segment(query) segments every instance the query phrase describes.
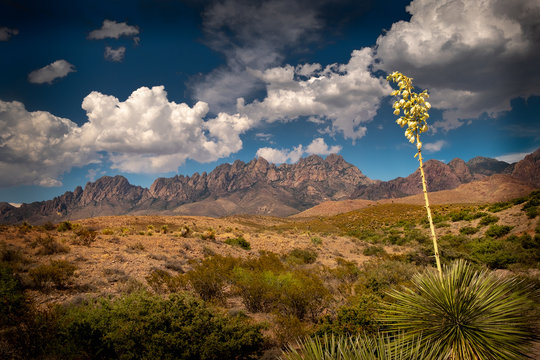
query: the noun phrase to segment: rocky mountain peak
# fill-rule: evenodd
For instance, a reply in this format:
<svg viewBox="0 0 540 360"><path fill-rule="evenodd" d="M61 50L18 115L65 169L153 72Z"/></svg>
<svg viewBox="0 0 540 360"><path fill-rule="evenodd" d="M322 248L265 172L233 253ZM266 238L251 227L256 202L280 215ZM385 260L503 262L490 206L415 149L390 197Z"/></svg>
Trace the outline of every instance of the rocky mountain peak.
<svg viewBox="0 0 540 360"><path fill-rule="evenodd" d="M495 159L477 156L467 162L466 164L471 172L474 174L478 174L490 176L491 175L500 173L504 173L506 169L510 167L511 165L503 161L500 161Z"/></svg>

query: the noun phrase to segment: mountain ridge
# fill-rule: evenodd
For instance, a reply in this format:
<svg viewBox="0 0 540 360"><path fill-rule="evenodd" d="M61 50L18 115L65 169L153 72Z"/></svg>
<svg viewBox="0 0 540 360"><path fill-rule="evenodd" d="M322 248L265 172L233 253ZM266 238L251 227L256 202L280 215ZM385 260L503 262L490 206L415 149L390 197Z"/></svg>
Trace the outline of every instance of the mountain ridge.
<svg viewBox="0 0 540 360"><path fill-rule="evenodd" d="M123 176L104 176L93 182L88 182L84 188L80 186L50 200L21 205L17 208L7 203L0 203L0 223L13 223L28 221L33 223L54 222L98 216L132 214L190 215L221 216L246 213L263 215L290 216L327 201L341 201L351 199L375 200L401 198L422 193L419 170L404 178L400 177L389 181L371 180L355 166L345 161L341 155L331 154L324 159L316 154L306 157L293 164L273 164L260 157L247 162L238 160L220 165L210 172L196 173L190 176L178 175L168 178L158 177L149 188L133 185ZM429 160L424 164L429 192L454 189L464 184L482 180L494 175L503 174L535 187L540 187L540 148L518 163L510 164L493 159L477 157L466 162L457 158L446 164L437 160Z"/></svg>

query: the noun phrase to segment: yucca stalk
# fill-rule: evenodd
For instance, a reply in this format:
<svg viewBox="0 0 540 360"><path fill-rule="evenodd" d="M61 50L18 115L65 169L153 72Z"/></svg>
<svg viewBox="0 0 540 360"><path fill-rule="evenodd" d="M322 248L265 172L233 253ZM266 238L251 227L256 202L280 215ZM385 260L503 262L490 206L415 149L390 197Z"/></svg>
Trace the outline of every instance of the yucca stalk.
<svg viewBox="0 0 540 360"><path fill-rule="evenodd" d="M437 356L445 359L474 360L508 360L527 359L526 352L531 339L531 333L525 315L532 305L527 297L527 287L520 281L513 277L501 277L490 271L476 271L462 259L445 269L442 279L431 269L413 277L411 287L403 290L395 290L389 293L392 303L385 306L383 319L393 328L403 331L406 341L416 338L421 334L422 346L432 346Z"/></svg>
<svg viewBox="0 0 540 360"><path fill-rule="evenodd" d="M421 152L422 146L420 139L420 134L428 130L428 126L426 121L429 117L428 111L431 107L430 103L426 101L429 95L426 89L419 94L413 91L412 79L398 72L394 72L387 77L387 81L398 82L399 89L392 92L393 96L401 96L402 98L396 101L393 106L395 115L400 115L400 109L403 110L403 116L399 117L396 122L403 128L407 124L407 129L404 134L413 145L416 141L417 152L414 157L418 157L419 167L421 174L422 184L426 210L432 236L436 263L439 274L442 278L442 271L436 235L431 213L429 202L425 175L423 168L423 160Z"/></svg>

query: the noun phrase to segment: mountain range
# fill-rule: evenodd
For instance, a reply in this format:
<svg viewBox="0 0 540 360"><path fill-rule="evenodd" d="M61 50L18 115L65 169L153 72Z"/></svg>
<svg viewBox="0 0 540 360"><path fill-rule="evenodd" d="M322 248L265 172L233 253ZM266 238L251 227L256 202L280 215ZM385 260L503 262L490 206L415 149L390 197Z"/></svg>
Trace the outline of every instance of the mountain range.
<svg viewBox="0 0 540 360"><path fill-rule="evenodd" d="M209 173L196 173L191 176L178 175L170 178L157 178L149 188L132 185L122 176L106 176L70 191L51 200L31 203L15 207L7 203L0 203L0 223L16 223L27 221L31 223L56 222L66 219L77 219L97 216L129 214L136 215L152 214L218 216L237 214L255 214L279 216L287 216L299 213L323 202L356 199L374 200L400 198L422 193L419 169L405 178L400 177L389 181L372 180L363 174L358 168L344 160L341 155L331 154L324 159L316 155L300 159L297 163L276 165L268 162L261 156L247 163L238 160L231 164L222 164ZM540 148L517 163L512 164L484 157L476 157L467 162L457 158L446 164L437 160L430 160L423 164L430 192L454 189L461 185L485 180L492 176L498 176L498 181L508 181L527 185L526 189L540 187Z"/></svg>

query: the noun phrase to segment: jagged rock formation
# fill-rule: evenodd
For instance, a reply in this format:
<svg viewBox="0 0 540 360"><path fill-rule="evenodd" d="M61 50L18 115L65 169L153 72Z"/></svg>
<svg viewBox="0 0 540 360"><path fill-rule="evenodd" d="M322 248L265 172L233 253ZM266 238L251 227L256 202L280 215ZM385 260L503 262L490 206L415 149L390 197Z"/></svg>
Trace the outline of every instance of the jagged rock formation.
<svg viewBox="0 0 540 360"><path fill-rule="evenodd" d="M7 203L0 203L0 223L17 223L25 220L34 223L108 215L131 214L195 215L222 216L243 213L282 216L292 215L326 201L335 201L349 199L360 199L375 200L404 197L421 193L422 189L419 170L405 178L400 177L390 181L377 181L369 179L359 169L345 161L341 156L333 154L324 159L314 154L294 164L272 165L262 158L255 159L247 163L238 160L231 164L222 164L209 173L195 174L188 176L179 175L171 178L157 178L149 189L132 185L123 176L106 176L75 189L51 200L26 204L16 208ZM505 174L508 179L538 188L540 184L540 149L516 164L510 164L492 159L477 157L467 162L456 158L446 164L436 160L427 161L424 168L430 192L454 189L463 184L489 179L494 174Z"/></svg>
<svg viewBox="0 0 540 360"><path fill-rule="evenodd" d="M122 176L109 177L105 176L92 183L88 182L84 189L78 187L72 192L68 192L52 200L22 205L19 209L5 203L0 206L0 222L11 223L26 220L32 222L59 221L65 218L74 219L101 215L158 213L165 214L186 214L219 216L242 213L264 214L280 216L286 216L306 209L326 200L339 200L348 198L359 184L370 184L375 183L354 166L346 162L341 156L333 154L324 159L315 155L304 158L295 164L283 164L279 166L269 163L262 157L246 163L237 160L232 164L222 164L209 173L156 179L149 189L132 185Z"/></svg>

